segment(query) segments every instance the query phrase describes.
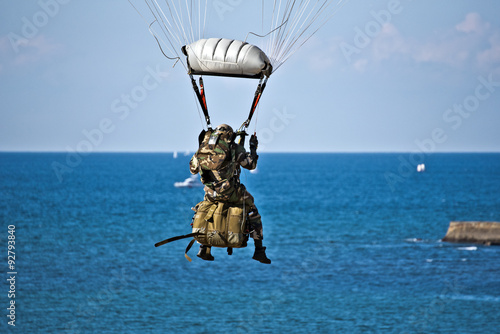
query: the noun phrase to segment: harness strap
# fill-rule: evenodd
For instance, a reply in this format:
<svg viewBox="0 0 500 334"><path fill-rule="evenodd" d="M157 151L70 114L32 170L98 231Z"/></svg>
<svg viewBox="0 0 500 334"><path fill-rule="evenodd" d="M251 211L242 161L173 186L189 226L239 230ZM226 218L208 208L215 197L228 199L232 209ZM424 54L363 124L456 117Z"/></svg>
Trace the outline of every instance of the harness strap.
<svg viewBox="0 0 500 334"><path fill-rule="evenodd" d="M197 232L193 233L190 233L190 234L173 237L159 242L155 244L155 247L158 247L165 244L178 240L182 239L196 236L201 234L203 233Z"/></svg>
<svg viewBox="0 0 500 334"><path fill-rule="evenodd" d="M218 206L216 204L212 204L212 205L207 213L205 217L205 220L208 221L211 219L212 219L213 215L215 212Z"/></svg>
<svg viewBox="0 0 500 334"><path fill-rule="evenodd" d="M208 115L208 109L207 105L206 100L204 89L204 85L202 77L199 78L200 90L200 94L202 98L202 100L206 110Z"/></svg>
<svg viewBox="0 0 500 334"><path fill-rule="evenodd" d="M185 257L190 263L192 260L187 254L189 250L190 250L193 245L195 241L195 239L192 239L186 248L185 253Z"/></svg>
<svg viewBox="0 0 500 334"><path fill-rule="evenodd" d="M243 123L240 129L244 128L242 127L248 128L254 113L259 102L262 94L265 88L267 83L268 77L264 77L266 78L261 78L257 87L251 107L247 120Z"/></svg>
<svg viewBox="0 0 500 334"><path fill-rule="evenodd" d="M225 242L227 245L229 242L225 236L219 231L217 231L217 233L224 243ZM227 230L227 226L226 229ZM225 232L227 233L227 231Z"/></svg>
<svg viewBox="0 0 500 334"><path fill-rule="evenodd" d="M203 112L205 117L206 122L209 129L211 128L211 123L206 102L206 98L205 97L203 81L201 77L200 77L199 81L200 81L201 92L192 74L189 74L191 79L192 85Z"/></svg>

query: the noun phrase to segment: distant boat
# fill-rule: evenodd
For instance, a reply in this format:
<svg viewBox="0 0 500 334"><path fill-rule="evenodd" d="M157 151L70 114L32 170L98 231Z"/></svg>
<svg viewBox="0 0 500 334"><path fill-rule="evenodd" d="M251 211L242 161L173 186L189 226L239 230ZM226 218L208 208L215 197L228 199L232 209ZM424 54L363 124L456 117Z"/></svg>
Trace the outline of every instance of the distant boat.
<svg viewBox="0 0 500 334"><path fill-rule="evenodd" d="M175 160L178 156L178 155L177 151L174 151L173 153L173 157Z"/></svg>
<svg viewBox="0 0 500 334"><path fill-rule="evenodd" d="M425 164L418 164L417 167L417 172L424 172L425 170Z"/></svg>
<svg viewBox="0 0 500 334"><path fill-rule="evenodd" d="M202 187L203 185L199 179L197 175L193 175L181 182L175 182L174 185L177 188L189 188Z"/></svg>

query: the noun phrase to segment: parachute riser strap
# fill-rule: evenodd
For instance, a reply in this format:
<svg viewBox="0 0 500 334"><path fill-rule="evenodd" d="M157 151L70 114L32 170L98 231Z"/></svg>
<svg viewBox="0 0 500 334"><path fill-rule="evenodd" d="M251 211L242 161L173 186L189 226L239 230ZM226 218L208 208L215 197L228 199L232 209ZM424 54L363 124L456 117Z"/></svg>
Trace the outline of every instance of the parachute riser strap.
<svg viewBox="0 0 500 334"><path fill-rule="evenodd" d="M266 76L265 78L261 78L257 87L251 107L247 120L243 123L242 127L248 128L254 113L260 100L262 94L265 88L267 83L268 77Z"/></svg>
<svg viewBox="0 0 500 334"><path fill-rule="evenodd" d="M201 77L200 76L200 81L201 93L196 82L192 74L189 74L191 79L192 85L203 112L207 125L208 128L211 128L211 124L210 117L209 115L205 97L203 81Z"/></svg>

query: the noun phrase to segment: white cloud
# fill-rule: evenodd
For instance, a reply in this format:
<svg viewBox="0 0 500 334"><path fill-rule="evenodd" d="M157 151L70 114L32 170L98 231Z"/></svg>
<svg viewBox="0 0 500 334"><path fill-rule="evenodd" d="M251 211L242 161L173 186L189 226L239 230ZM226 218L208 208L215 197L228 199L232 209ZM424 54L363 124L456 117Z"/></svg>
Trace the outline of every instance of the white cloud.
<svg viewBox="0 0 500 334"><path fill-rule="evenodd" d="M2 72L6 65L10 63L12 58L11 57L10 53L11 53L10 45L9 41L7 37L0 37L0 75Z"/></svg>
<svg viewBox="0 0 500 334"><path fill-rule="evenodd" d="M356 60L353 64L354 69L359 72L364 72L366 67L368 63L368 60L366 59L358 59L360 60Z"/></svg>
<svg viewBox="0 0 500 334"><path fill-rule="evenodd" d="M464 37L458 37L445 38L440 38L437 40L429 42L423 45L415 44L413 48L412 57L417 62L425 62L442 63L454 66L459 66L471 58L471 53L476 47L476 41L470 40Z"/></svg>
<svg viewBox="0 0 500 334"><path fill-rule="evenodd" d="M440 35L434 40L427 43L414 52L413 57L417 62L430 62L447 64L453 66L459 67L464 66L473 67L478 66L484 69L500 60L500 32L496 31L492 31L490 23L483 21L480 15L476 13L468 13L463 21L456 25L453 30ZM490 48L485 49L484 45L490 45Z"/></svg>
<svg viewBox="0 0 500 334"><path fill-rule="evenodd" d="M314 71L318 71L322 72L326 69L334 67L337 64L341 62L342 56L338 49L338 45L341 41L341 38L333 37L325 41L313 35L300 49L293 57L302 58L306 57L309 68Z"/></svg>
<svg viewBox="0 0 500 334"><path fill-rule="evenodd" d="M402 35L395 24L389 23L384 24L377 35L365 49L360 50L357 61L354 58L350 65L357 71L363 71L372 64L380 63L385 60L410 59L417 63L430 63L443 64L454 67L463 68L471 68L479 66L487 70L500 61L500 32L493 30L488 22L483 21L478 13L468 13L462 22L439 33L434 34L425 40L413 40ZM490 45L486 50L485 45Z"/></svg>
<svg viewBox="0 0 500 334"><path fill-rule="evenodd" d="M390 23L387 23L383 25L379 34L373 41L372 49L374 60L378 61L390 58L394 54L408 53L408 47L400 33L394 25Z"/></svg>
<svg viewBox="0 0 500 334"><path fill-rule="evenodd" d="M5 70L5 67L22 66L52 59L64 50L63 46L48 39L42 34L41 34L29 40L23 40L22 44L17 44L18 49L16 53L11 43L11 42L7 36L0 37L0 62Z"/></svg>
<svg viewBox="0 0 500 334"><path fill-rule="evenodd" d="M37 62L57 54L61 52L63 48L62 45L53 42L45 38L44 35L40 34L29 41L29 43L21 49L19 53L14 57L13 63L17 65L24 65L24 64Z"/></svg>
<svg viewBox="0 0 500 334"><path fill-rule="evenodd" d="M465 18L465 20L455 26L456 30L461 32L468 33L476 33L481 34L488 30L491 24L483 22L481 16L477 13L468 13Z"/></svg>
<svg viewBox="0 0 500 334"><path fill-rule="evenodd" d="M7 53L8 50L10 46L9 45L9 41L7 37L5 36L1 37L0 38L0 53L2 54Z"/></svg>
<svg viewBox="0 0 500 334"><path fill-rule="evenodd" d="M490 48L478 53L477 56L477 60L480 67L486 67L500 63L500 31L491 36L489 39Z"/></svg>

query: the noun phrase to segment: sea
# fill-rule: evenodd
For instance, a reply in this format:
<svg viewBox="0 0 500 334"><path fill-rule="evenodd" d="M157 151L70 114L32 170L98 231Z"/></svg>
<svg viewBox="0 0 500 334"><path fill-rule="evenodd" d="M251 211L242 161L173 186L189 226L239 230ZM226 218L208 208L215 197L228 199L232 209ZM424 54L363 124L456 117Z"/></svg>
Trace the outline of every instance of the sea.
<svg viewBox="0 0 500 334"><path fill-rule="evenodd" d="M0 332L5 333L500 333L500 247L442 242L451 221L500 221L500 153L379 153L373 154L261 153L256 173L244 171L240 179L254 197L264 225L264 245L273 264L268 265L252 260L253 242L229 256L224 248L213 248L214 262L208 262L196 257L197 244L189 251L190 263L183 254L190 239L183 239L155 248L156 242L191 232L192 207L202 200L203 188L176 188L173 184L189 177L189 155L166 153L95 153L84 155L65 153L0 153L0 276ZM419 164L425 164L425 172L416 172Z"/></svg>

